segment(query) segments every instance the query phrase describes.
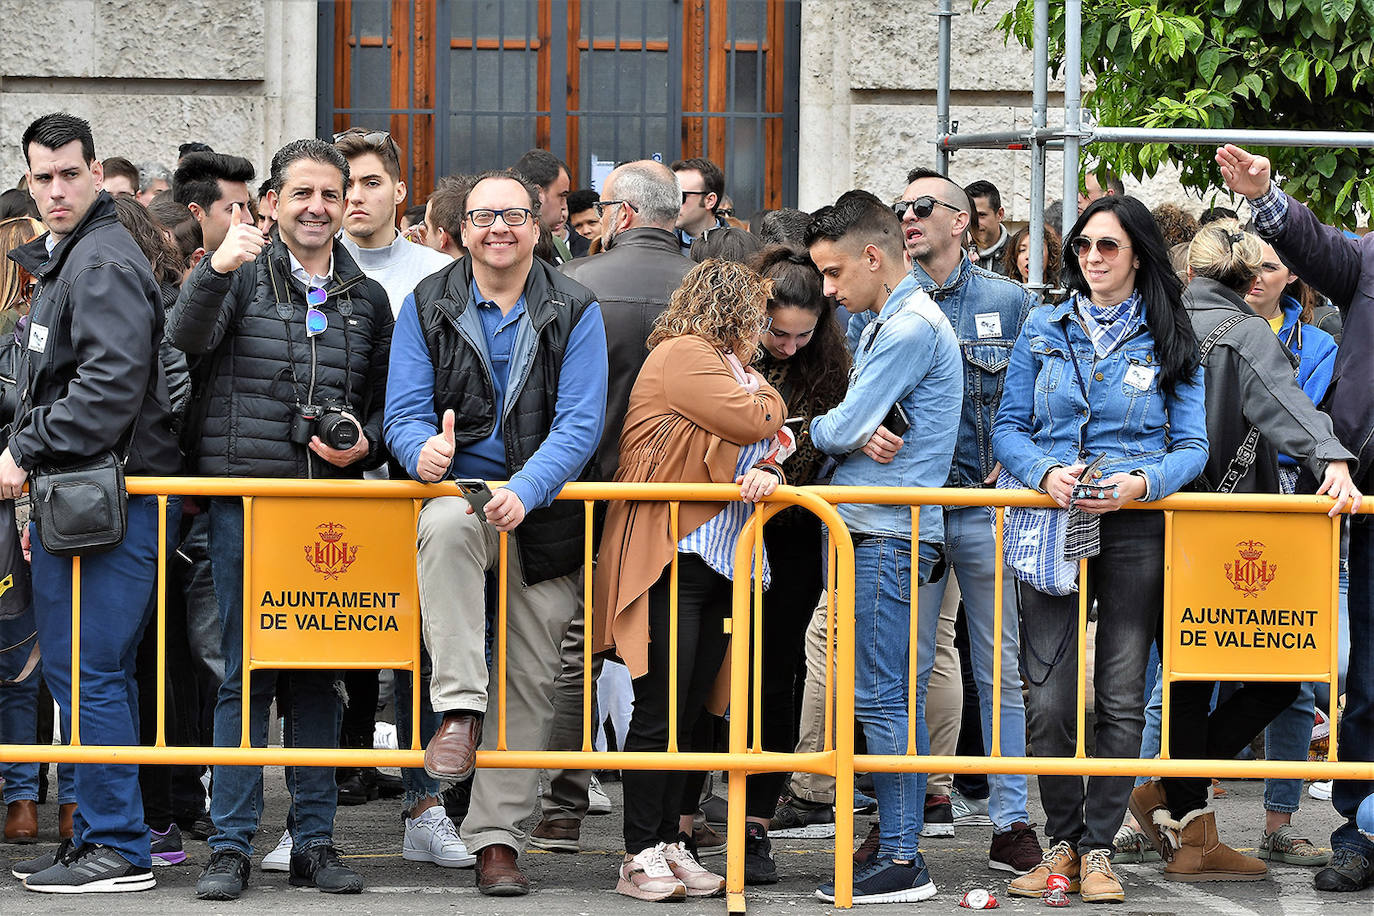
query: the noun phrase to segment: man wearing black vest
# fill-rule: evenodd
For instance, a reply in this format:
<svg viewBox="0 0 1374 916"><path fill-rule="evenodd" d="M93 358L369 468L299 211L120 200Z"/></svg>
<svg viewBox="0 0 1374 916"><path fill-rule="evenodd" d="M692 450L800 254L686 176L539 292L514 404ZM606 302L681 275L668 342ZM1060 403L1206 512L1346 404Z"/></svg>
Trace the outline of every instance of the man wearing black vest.
<svg viewBox="0 0 1374 916"><path fill-rule="evenodd" d="M593 293L532 256L538 233L539 190L512 171L480 175L468 196L460 232L469 256L422 281L402 306L393 338L384 429L387 447L413 478L431 483L455 477L506 481L477 514L461 496L427 500L419 516L418 561L424 640L433 662L430 700L444 721L425 751L425 770L438 780L459 780L472 772L477 748L494 749L498 730L494 721L483 739L483 719L503 675L500 655L489 673L485 653L485 574L498 569L501 532L509 535L505 653L506 741L510 749L544 750L552 722L553 684L560 670L560 645L574 615L582 613L583 505L552 501L564 484L580 476L600 442L606 405L607 361L604 325ZM527 894L530 885L515 861L525 836L519 827L536 800L537 770L481 769L460 836L477 858L477 884L484 895L509 896Z"/></svg>

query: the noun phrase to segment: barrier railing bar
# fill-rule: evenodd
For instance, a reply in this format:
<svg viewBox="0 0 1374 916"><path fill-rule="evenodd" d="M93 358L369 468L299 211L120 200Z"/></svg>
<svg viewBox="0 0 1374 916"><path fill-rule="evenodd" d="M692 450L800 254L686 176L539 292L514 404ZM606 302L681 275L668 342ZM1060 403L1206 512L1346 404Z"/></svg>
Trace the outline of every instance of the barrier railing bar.
<svg viewBox="0 0 1374 916"><path fill-rule="evenodd" d="M730 636L729 663L730 669L730 709L744 711L743 715L731 715L729 722L729 753L738 754L752 761L757 756L748 753L747 736L751 706L749 699L749 683L751 652L750 602L753 595L753 576L762 577L762 565L753 565L762 541L763 509L759 506L741 531L736 545L732 586L731 616L722 624ZM744 769L730 768L727 777L727 839L726 884L727 908L732 912L743 912L744 865L742 844L727 842L730 836L744 836L746 776ZM762 681L755 681L755 694Z"/></svg>
<svg viewBox="0 0 1374 916"><path fill-rule="evenodd" d="M762 734L763 626L764 616L763 589L763 575L765 548L763 536L763 525L772 514L764 504L757 504L751 521L755 534L752 555L752 577L753 607L757 612L752 615L753 630L751 646L754 689L751 693L752 740L749 751L762 753Z"/></svg>
<svg viewBox="0 0 1374 916"><path fill-rule="evenodd" d="M991 727L991 756L1001 757L1001 717L1002 655L1004 601L1004 522L1005 510L999 506L994 513L995 562L994 573L994 601L991 706L993 713Z"/></svg>
<svg viewBox="0 0 1374 916"><path fill-rule="evenodd" d="M73 556L72 561L72 583L71 587L72 625L70 672L71 687L70 744L75 747L80 747L80 654L81 632L81 556Z"/></svg>
<svg viewBox="0 0 1374 916"><path fill-rule="evenodd" d="M824 722L823 750L834 751L835 703L835 669L836 595L836 577L837 549L833 539L827 537L827 562L826 619Z"/></svg>
<svg viewBox="0 0 1374 916"><path fill-rule="evenodd" d="M155 747L166 747L166 557L167 531L167 495L158 495L157 500L158 511L157 590L157 605L155 622L157 638L156 730Z"/></svg>
<svg viewBox="0 0 1374 916"><path fill-rule="evenodd" d="M583 656L583 734L582 751L589 752L593 751L592 737L593 659L592 655L593 635L593 623L594 519L594 500L584 500L584 561Z"/></svg>
<svg viewBox="0 0 1374 916"><path fill-rule="evenodd" d="M1087 642L1088 608L1087 590L1088 577L1087 558L1079 560L1079 573L1077 639L1076 667L1078 688L1076 702L1076 739L1075 758L1086 758L1085 714L1087 687L1086 665L1087 659Z"/></svg>
<svg viewBox="0 0 1374 916"><path fill-rule="evenodd" d="M1332 610L1330 635L1331 655L1330 667L1327 676L1329 687L1329 714L1328 759L1331 763L1338 762L1338 752L1336 736L1339 681L1339 567L1336 576L1331 577L1330 587L1331 591L1330 606ZM1341 518L1335 518L1331 520L1332 556L1337 558L1338 568L1340 560Z"/></svg>
<svg viewBox="0 0 1374 916"><path fill-rule="evenodd" d="M242 500L243 549L242 560L242 588L243 606L241 616L241 710L240 748L250 747L251 703L251 675L254 668L250 642L251 627L247 608L251 593L251 559L253 555L253 495L246 495Z"/></svg>
<svg viewBox="0 0 1374 916"><path fill-rule="evenodd" d="M498 730L497 751L507 751L507 714L507 692L508 670L507 664L508 634L508 586L509 540L507 532L499 532L498 593L498 643L500 651L497 656L500 673L498 684Z"/></svg>
<svg viewBox="0 0 1374 916"><path fill-rule="evenodd" d="M1162 642L1160 677L1162 681L1160 740L1159 758L1166 760L1170 759L1170 718L1172 655L1172 640L1165 638ZM1168 610L1172 605L1173 511L1165 511L1164 576L1164 608Z"/></svg>
<svg viewBox="0 0 1374 916"><path fill-rule="evenodd" d="M911 558L909 574L909 604L908 657L907 744L906 755L917 756L917 728L919 653L920 644L919 631L919 506L912 506L910 511L911 517Z"/></svg>
<svg viewBox="0 0 1374 916"><path fill-rule="evenodd" d="M681 538L679 517L680 505L676 500L669 504L671 538L674 546L670 564L669 631L668 709L668 736L667 753L679 752L677 688L679 673L678 655L679 651L679 635L678 631L679 613L678 601L679 583L679 552L677 548Z"/></svg>
<svg viewBox="0 0 1374 916"><path fill-rule="evenodd" d="M417 619L414 629L415 638L411 666L411 701L412 707L411 730L411 750L424 751L420 742L421 728L421 691L425 688L422 682L423 626ZM418 540L420 514L424 501L415 498L412 502L413 516L413 526ZM419 568L417 559L414 578L414 595L420 596L419 582Z"/></svg>

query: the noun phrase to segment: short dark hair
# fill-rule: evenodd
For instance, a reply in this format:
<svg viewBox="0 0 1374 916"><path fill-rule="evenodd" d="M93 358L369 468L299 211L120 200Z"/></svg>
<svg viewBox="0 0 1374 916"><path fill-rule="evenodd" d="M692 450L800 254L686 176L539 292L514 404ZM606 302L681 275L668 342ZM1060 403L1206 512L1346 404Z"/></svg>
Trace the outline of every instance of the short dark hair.
<svg viewBox="0 0 1374 916"><path fill-rule="evenodd" d="M426 208L425 204L415 204L405 209L402 215L403 221L412 226L423 222L426 212Z"/></svg>
<svg viewBox="0 0 1374 916"><path fill-rule="evenodd" d="M964 189L951 179L937 171L922 167L910 169L905 180L908 185L917 180L932 178L942 181L952 190L951 199L945 200L945 202L956 206L970 214L970 219L974 218L975 210L969 195Z"/></svg>
<svg viewBox="0 0 1374 916"><path fill-rule="evenodd" d="M1200 227L1221 219L1238 219L1238 214L1233 209L1217 206L1204 209L1199 216L1197 221Z"/></svg>
<svg viewBox="0 0 1374 916"><path fill-rule="evenodd" d="M556 181L561 171L569 171L564 163L558 157L543 149L530 149L509 170L519 173L530 183L542 189L547 187Z"/></svg>
<svg viewBox="0 0 1374 916"><path fill-rule="evenodd" d="M434 225L447 231L456 241L460 238L459 231L465 212L466 198L475 182L474 176L467 175L441 176L426 203L429 218Z"/></svg>
<svg viewBox="0 0 1374 916"><path fill-rule="evenodd" d="M171 193L174 200L186 206L194 203L204 210L209 208L222 197L219 181L248 183L255 178L255 170L251 162L243 157L211 152L193 152L183 158L173 174L171 185Z"/></svg>
<svg viewBox="0 0 1374 916"><path fill-rule="evenodd" d="M212 148L207 144L197 141L189 141L179 145L178 150L178 159L183 158L192 153L205 152L205 153L214 152Z"/></svg>
<svg viewBox="0 0 1374 916"><path fill-rule="evenodd" d="M182 257L184 264L188 264L191 257L197 249L203 247L203 233L199 222L190 212L186 206L177 202L167 193L158 195L147 208L152 218L173 234Z"/></svg>
<svg viewBox="0 0 1374 916"><path fill-rule="evenodd" d="M763 247L763 243L751 232L730 226L718 226L704 232L695 239L688 254L693 262L700 263L709 259L714 259L739 263L749 263Z"/></svg>
<svg viewBox="0 0 1374 916"><path fill-rule="evenodd" d="M842 196L831 210L813 219L807 229L805 243L808 248L820 241L838 242L852 235L865 245L873 244L894 258L900 258L904 250L903 234L901 224L893 211L866 192L859 194L851 192Z"/></svg>
<svg viewBox="0 0 1374 916"><path fill-rule="evenodd" d="M102 164L105 177L122 176L129 178L136 191L140 188L140 171L129 159L118 156L113 156L104 160Z"/></svg>
<svg viewBox="0 0 1374 916"><path fill-rule="evenodd" d="M974 198L986 199L991 210L996 211L1002 207L1000 192L994 184L986 180L977 180L965 187L965 192L971 202Z"/></svg>
<svg viewBox="0 0 1374 916"><path fill-rule="evenodd" d="M388 132L359 127L353 127L337 135L333 145L349 160L368 153L377 155L386 171L393 181L399 181L401 177L401 151L398 143ZM384 140L378 135L385 135Z"/></svg>
<svg viewBox="0 0 1374 916"><path fill-rule="evenodd" d="M466 198L477 185L486 180L510 180L518 182L526 191L530 199L531 210L537 218L540 207L540 190L524 174L513 169L487 170L476 175L468 189L468 193L465 197L463 207L466 212ZM463 211L460 215L460 221L467 214Z"/></svg>
<svg viewBox="0 0 1374 916"><path fill-rule="evenodd" d="M346 189L348 184L350 173L348 161L336 147L317 138L305 138L289 142L276 152L272 159L270 169L270 189L280 193L283 186L289 166L299 160L308 159L335 167L341 172L342 178L341 186Z"/></svg>
<svg viewBox="0 0 1374 916"><path fill-rule="evenodd" d="M710 159L702 157L695 157L674 161L670 167L674 173L686 170L694 170L701 174L706 191L716 195L718 206L725 194L725 175L721 168Z"/></svg>
<svg viewBox="0 0 1374 916"><path fill-rule="evenodd" d="M789 208L765 211L758 220L757 227L751 219L751 230L756 231L764 245L786 244L799 246L804 242L806 231L811 217L803 211Z"/></svg>
<svg viewBox="0 0 1374 916"><path fill-rule="evenodd" d="M0 192L0 221L16 217L24 216L34 219L41 219L41 215L32 197L27 190L13 188Z"/></svg>
<svg viewBox="0 0 1374 916"><path fill-rule="evenodd" d="M56 150L76 140L80 140L83 159L88 165L96 160L93 136L89 121L62 111L41 116L29 124L22 136L21 141L27 164L31 164L29 149L32 142L49 149Z"/></svg>
<svg viewBox="0 0 1374 916"><path fill-rule="evenodd" d="M567 200L569 217L593 208L595 203L599 201L599 194L595 190L587 189L580 189L570 193Z"/></svg>

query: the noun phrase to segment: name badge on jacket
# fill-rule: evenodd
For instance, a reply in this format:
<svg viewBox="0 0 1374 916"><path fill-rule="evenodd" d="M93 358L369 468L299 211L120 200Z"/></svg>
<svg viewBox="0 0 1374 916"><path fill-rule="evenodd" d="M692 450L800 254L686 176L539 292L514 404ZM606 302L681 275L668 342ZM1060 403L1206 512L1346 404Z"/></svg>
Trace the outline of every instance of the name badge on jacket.
<svg viewBox="0 0 1374 916"><path fill-rule="evenodd" d="M49 331L47 327L36 323L31 323L29 328L28 349L38 353L44 353Z"/></svg>
<svg viewBox="0 0 1374 916"><path fill-rule="evenodd" d="M1144 391L1148 390L1155 376L1157 369L1138 365L1132 365L1125 375L1124 382L1137 390Z"/></svg>
<svg viewBox="0 0 1374 916"><path fill-rule="evenodd" d="M1002 336L1000 313L992 313L975 314L976 331L978 339L998 338Z"/></svg>

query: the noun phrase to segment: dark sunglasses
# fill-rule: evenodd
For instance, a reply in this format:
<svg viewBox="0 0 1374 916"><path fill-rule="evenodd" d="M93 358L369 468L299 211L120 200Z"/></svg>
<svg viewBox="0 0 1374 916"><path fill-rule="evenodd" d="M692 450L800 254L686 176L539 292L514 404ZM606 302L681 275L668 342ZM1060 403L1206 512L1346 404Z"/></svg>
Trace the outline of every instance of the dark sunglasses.
<svg viewBox="0 0 1374 916"><path fill-rule="evenodd" d="M1129 244L1123 244L1112 238L1091 239L1085 236L1077 236L1070 243L1075 256L1081 259L1087 256L1095 245L1098 252L1105 260L1112 260L1116 258L1121 250L1131 248Z"/></svg>
<svg viewBox="0 0 1374 916"><path fill-rule="evenodd" d="M893 203L891 208L898 218L903 219L909 207L917 219L925 219L931 216L936 206L958 213L965 212L960 208L936 199L928 195L924 195L913 200L900 200Z"/></svg>
<svg viewBox="0 0 1374 916"><path fill-rule="evenodd" d="M735 214L734 209L729 207L720 207L715 211L716 215L725 218L733 218Z"/></svg>
<svg viewBox="0 0 1374 916"><path fill-rule="evenodd" d="M593 207L599 220L603 218L605 210L610 207L622 204L629 207L634 212L638 212L638 207L629 201L621 200L610 200L608 201L597 201L593 203Z"/></svg>
<svg viewBox="0 0 1374 916"><path fill-rule="evenodd" d="M376 148L390 147L399 160L399 147L387 131L379 130L368 130L364 128L355 127L333 134L333 140L336 144L346 137L359 137L366 143Z"/></svg>

